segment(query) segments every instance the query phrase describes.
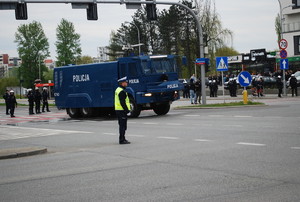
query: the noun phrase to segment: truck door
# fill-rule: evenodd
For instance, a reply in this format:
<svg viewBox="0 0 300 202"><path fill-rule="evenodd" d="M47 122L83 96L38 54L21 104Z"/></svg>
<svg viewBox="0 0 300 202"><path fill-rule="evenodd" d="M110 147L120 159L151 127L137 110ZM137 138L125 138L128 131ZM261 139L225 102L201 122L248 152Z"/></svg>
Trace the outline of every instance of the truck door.
<svg viewBox="0 0 300 202"><path fill-rule="evenodd" d="M122 78L126 76L127 76L127 63L120 63L119 68L119 72L118 70L119 74L119 78L118 79Z"/></svg>

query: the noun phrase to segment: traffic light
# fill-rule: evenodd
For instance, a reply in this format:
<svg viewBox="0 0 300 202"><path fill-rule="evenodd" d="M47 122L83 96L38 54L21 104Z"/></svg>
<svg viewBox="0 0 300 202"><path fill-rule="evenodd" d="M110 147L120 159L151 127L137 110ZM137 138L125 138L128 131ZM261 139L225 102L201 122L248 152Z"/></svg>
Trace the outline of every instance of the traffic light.
<svg viewBox="0 0 300 202"><path fill-rule="evenodd" d="M93 3L89 3L87 9L87 20L98 20L97 5L98 4Z"/></svg>
<svg viewBox="0 0 300 202"><path fill-rule="evenodd" d="M26 20L28 19L27 10L27 4L25 3L17 3L15 9L15 16L17 20Z"/></svg>
<svg viewBox="0 0 300 202"><path fill-rule="evenodd" d="M150 21L158 20L157 19L156 4L146 4L147 19Z"/></svg>

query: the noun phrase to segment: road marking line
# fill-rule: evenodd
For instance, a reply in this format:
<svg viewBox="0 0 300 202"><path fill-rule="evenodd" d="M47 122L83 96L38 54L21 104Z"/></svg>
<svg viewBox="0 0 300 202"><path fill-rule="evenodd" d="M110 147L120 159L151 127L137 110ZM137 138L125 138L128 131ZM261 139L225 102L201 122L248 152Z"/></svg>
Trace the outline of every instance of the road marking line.
<svg viewBox="0 0 300 202"><path fill-rule="evenodd" d="M156 138L163 139L165 139L176 140L180 138L176 137L171 137L161 136Z"/></svg>
<svg viewBox="0 0 300 202"><path fill-rule="evenodd" d="M118 134L114 133L102 133L105 135L110 135L114 136Z"/></svg>
<svg viewBox="0 0 300 202"><path fill-rule="evenodd" d="M254 116L244 116L240 115L236 115L232 117L241 118L252 118Z"/></svg>
<svg viewBox="0 0 300 202"><path fill-rule="evenodd" d="M300 150L300 147L291 147L291 149L293 149Z"/></svg>
<svg viewBox="0 0 300 202"><path fill-rule="evenodd" d="M224 117L226 115L207 115L210 117Z"/></svg>
<svg viewBox="0 0 300 202"><path fill-rule="evenodd" d="M159 123L149 122L145 122L142 124L149 125L155 125Z"/></svg>
<svg viewBox="0 0 300 202"><path fill-rule="evenodd" d="M127 135L125 136L136 137L146 137L143 135L136 135L130 134L132 135Z"/></svg>
<svg viewBox="0 0 300 202"><path fill-rule="evenodd" d="M183 116L190 117L199 117L201 115L185 115Z"/></svg>
<svg viewBox="0 0 300 202"><path fill-rule="evenodd" d="M222 126L233 127L244 127L241 125L224 125Z"/></svg>
<svg viewBox="0 0 300 202"><path fill-rule="evenodd" d="M240 142L236 144L242 145L255 146L267 146L265 144L255 143L254 143Z"/></svg>
<svg viewBox="0 0 300 202"><path fill-rule="evenodd" d="M166 125L177 126L181 126L185 124L180 123L167 123Z"/></svg>
<svg viewBox="0 0 300 202"><path fill-rule="evenodd" d="M64 130L53 129L39 128L33 128L27 127L11 126L0 126L3 128L17 129L28 130L32 130L45 131L56 132L60 133L58 132L65 133L93 133L91 132L84 131L80 131Z"/></svg>
<svg viewBox="0 0 300 202"><path fill-rule="evenodd" d="M213 140L203 139L194 139L194 141L203 142L209 142Z"/></svg>

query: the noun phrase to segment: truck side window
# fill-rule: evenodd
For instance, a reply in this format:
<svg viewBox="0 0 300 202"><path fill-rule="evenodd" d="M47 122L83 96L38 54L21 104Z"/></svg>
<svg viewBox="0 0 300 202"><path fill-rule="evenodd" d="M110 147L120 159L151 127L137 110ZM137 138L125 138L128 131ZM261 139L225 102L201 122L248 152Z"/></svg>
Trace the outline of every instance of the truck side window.
<svg viewBox="0 0 300 202"><path fill-rule="evenodd" d="M145 74L151 74L152 73L151 68L151 61L143 60L141 63L143 70Z"/></svg>
<svg viewBox="0 0 300 202"><path fill-rule="evenodd" d="M129 63L128 66L128 73L131 77L135 77L138 76L137 68L136 67L136 63Z"/></svg>
<svg viewBox="0 0 300 202"><path fill-rule="evenodd" d="M120 64L119 71L119 78L121 78L127 76L126 68L126 64L124 63L122 64Z"/></svg>

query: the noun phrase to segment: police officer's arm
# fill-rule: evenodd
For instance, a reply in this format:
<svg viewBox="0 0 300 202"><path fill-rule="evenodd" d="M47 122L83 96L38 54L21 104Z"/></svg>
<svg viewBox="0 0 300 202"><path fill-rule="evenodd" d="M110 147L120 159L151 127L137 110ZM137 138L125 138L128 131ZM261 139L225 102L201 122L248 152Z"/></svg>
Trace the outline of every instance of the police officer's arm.
<svg viewBox="0 0 300 202"><path fill-rule="evenodd" d="M126 113L129 113L129 109L127 108L126 101L125 102L126 96L127 96L125 91L121 91L119 94L119 97L120 103Z"/></svg>

